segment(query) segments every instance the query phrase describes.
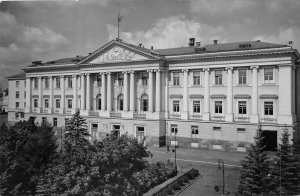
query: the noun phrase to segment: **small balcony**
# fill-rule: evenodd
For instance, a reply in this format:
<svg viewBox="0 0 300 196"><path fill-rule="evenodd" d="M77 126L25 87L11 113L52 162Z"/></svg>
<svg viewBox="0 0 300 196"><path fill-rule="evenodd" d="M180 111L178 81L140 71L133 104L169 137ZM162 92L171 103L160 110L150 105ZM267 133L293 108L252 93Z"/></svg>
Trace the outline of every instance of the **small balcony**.
<svg viewBox="0 0 300 196"><path fill-rule="evenodd" d="M60 109L59 111L59 108L55 108L54 111L54 113L59 113Z"/></svg>
<svg viewBox="0 0 300 196"><path fill-rule="evenodd" d="M121 113L114 112L110 112L110 117L119 118L121 118Z"/></svg>
<svg viewBox="0 0 300 196"><path fill-rule="evenodd" d="M66 114L72 114L72 109L68 108L66 110Z"/></svg>
<svg viewBox="0 0 300 196"><path fill-rule="evenodd" d="M190 118L191 119L195 119L202 120L202 115L201 115L193 114L195 115L191 115Z"/></svg>
<svg viewBox="0 0 300 196"><path fill-rule="evenodd" d="M276 123L277 122L276 118L261 118L261 122L266 123Z"/></svg>
<svg viewBox="0 0 300 196"><path fill-rule="evenodd" d="M146 119L146 114L142 114L134 113L133 116L133 118L140 119Z"/></svg>

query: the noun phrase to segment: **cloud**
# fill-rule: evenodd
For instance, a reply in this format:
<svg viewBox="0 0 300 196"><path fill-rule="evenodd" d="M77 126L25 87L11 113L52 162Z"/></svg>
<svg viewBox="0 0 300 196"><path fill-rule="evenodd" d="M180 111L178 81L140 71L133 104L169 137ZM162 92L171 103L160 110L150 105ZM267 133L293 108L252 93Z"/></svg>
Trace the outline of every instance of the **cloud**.
<svg viewBox="0 0 300 196"><path fill-rule="evenodd" d="M232 12L240 10L247 9L256 5L256 2L253 0L252 1L248 0L225 0L227 1L221 0L191 0L190 3L190 7L192 12L195 12L213 14L232 13Z"/></svg>
<svg viewBox="0 0 300 196"><path fill-rule="evenodd" d="M293 44L296 46L300 46L300 37L299 39L300 32L300 28L298 27L291 27L286 29L282 28L281 28L277 34L263 35L259 35L253 38L253 40L260 40L265 42L276 43L284 44L288 44L289 41L293 41Z"/></svg>
<svg viewBox="0 0 300 196"><path fill-rule="evenodd" d="M196 38L196 41L199 41L203 43L211 42L211 40L216 39L223 41L226 41L219 35L223 32L223 28L219 27L215 27L201 24L193 20L188 20L182 15L177 16L173 16L166 18L160 19L149 29L144 31L126 32L121 32L121 38L127 42L136 44L141 43L147 47L154 46L154 48L168 48L184 46L188 46L188 39L192 37ZM114 39L117 34L117 29L115 26L108 24L107 28L109 35L109 40Z"/></svg>
<svg viewBox="0 0 300 196"><path fill-rule="evenodd" d="M28 26L21 24L17 21L16 17L8 12L0 12L0 67L1 67L0 80L4 81L3 80L7 75L11 75L18 72L32 61L54 53L61 52L67 50L68 46L68 42L66 38L60 33L55 32L48 28L44 27L38 27Z"/></svg>

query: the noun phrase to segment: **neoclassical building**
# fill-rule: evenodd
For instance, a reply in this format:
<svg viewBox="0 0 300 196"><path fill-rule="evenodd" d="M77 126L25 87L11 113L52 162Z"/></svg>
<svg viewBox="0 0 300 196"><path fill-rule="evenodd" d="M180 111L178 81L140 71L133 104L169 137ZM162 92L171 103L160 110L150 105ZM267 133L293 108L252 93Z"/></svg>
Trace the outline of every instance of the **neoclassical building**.
<svg viewBox="0 0 300 196"><path fill-rule="evenodd" d="M36 122L49 121L54 127L64 127L77 109L87 121L91 139L101 139L111 132L118 135L127 133L137 138L139 142L153 146L176 145L183 147L205 148L238 151L245 151L252 142L259 124L264 131L265 141L268 149L273 149L280 143L280 139L283 129L287 129L293 138L298 140L300 136L298 127L300 106L298 93L300 92L299 83L299 53L289 45L274 44L256 41L218 44L216 39L212 45L201 46L200 42L195 43L195 39L191 38L188 47L162 49L156 50L130 44L118 39L111 41L87 56L79 56L46 62L36 61L24 69L24 73L9 78L9 121L13 122L34 117Z"/></svg>

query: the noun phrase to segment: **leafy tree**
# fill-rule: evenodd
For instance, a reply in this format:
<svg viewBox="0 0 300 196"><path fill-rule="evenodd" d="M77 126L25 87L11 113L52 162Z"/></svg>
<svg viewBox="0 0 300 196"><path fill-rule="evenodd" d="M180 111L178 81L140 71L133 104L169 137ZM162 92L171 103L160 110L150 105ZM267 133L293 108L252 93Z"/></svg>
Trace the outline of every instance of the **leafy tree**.
<svg viewBox="0 0 300 196"><path fill-rule="evenodd" d="M55 155L57 146L55 137L52 128L46 123L40 126L36 126L32 120L22 121L11 127L4 125L1 127L0 150L0 195L26 195L30 194L34 195L36 192L36 187L40 173L44 171L51 158Z"/></svg>
<svg viewBox="0 0 300 196"><path fill-rule="evenodd" d="M260 195L267 195L271 184L270 179L270 175L269 163L267 155L265 151L264 152L265 147L263 143L263 139L261 126L258 127L257 134L255 137L255 141L254 145L251 145L246 158L247 159L242 161L242 168L241 172L240 183L238 187L238 191L241 195L245 196Z"/></svg>
<svg viewBox="0 0 300 196"><path fill-rule="evenodd" d="M272 175L275 180L274 185L275 183L274 189L273 189L275 194L280 195L294 195L298 193L299 193L299 181L298 170L297 166L299 166L300 164L299 157L297 157L295 153L295 149L289 140L289 136L290 136L287 130L288 129L285 129L282 135L280 147L277 151L276 157L274 161L272 162L274 163L273 168Z"/></svg>

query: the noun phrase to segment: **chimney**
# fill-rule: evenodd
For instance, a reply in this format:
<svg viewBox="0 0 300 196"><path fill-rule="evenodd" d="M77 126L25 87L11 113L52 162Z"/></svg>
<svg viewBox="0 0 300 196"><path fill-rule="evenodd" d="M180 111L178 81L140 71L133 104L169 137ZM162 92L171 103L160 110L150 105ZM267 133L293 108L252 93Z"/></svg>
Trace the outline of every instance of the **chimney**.
<svg viewBox="0 0 300 196"><path fill-rule="evenodd" d="M293 45L293 41L289 41L288 43L289 45Z"/></svg>
<svg viewBox="0 0 300 196"><path fill-rule="evenodd" d="M218 40L213 40L214 44L217 44L218 42Z"/></svg>
<svg viewBox="0 0 300 196"><path fill-rule="evenodd" d="M153 50L153 46L151 46L151 50Z"/></svg>
<svg viewBox="0 0 300 196"><path fill-rule="evenodd" d="M190 47L195 45L195 38L189 38L189 45Z"/></svg>
<svg viewBox="0 0 300 196"><path fill-rule="evenodd" d="M201 42L196 42L196 46L199 47L201 46Z"/></svg>
<svg viewBox="0 0 300 196"><path fill-rule="evenodd" d="M261 42L261 40L256 40L256 42Z"/></svg>
<svg viewBox="0 0 300 196"><path fill-rule="evenodd" d="M140 44L137 46L142 47L142 43L138 43Z"/></svg>

